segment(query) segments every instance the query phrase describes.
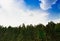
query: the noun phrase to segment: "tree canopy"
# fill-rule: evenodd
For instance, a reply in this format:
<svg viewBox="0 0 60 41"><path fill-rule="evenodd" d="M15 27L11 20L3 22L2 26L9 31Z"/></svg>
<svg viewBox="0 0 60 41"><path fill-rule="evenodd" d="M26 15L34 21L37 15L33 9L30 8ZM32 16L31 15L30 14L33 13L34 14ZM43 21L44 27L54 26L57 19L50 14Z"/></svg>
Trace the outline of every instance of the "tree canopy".
<svg viewBox="0 0 60 41"><path fill-rule="evenodd" d="M11 26L5 27L0 25L0 41L60 41L60 23L55 24L54 22L48 22L48 23L45 27L43 24L33 25L35 26L31 25L33 24L25 26L25 25L24 23L21 27L21 25L17 27L13 27Z"/></svg>

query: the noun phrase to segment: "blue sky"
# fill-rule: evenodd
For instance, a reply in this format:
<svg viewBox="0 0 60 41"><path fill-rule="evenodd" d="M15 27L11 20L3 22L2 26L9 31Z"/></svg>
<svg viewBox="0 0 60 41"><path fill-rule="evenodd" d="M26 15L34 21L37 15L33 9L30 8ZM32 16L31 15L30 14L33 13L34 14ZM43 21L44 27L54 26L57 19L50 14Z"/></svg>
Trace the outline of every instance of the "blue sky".
<svg viewBox="0 0 60 41"><path fill-rule="evenodd" d="M28 8L33 9L39 9L40 7L39 2L40 4L39 0L24 0Z"/></svg>
<svg viewBox="0 0 60 41"><path fill-rule="evenodd" d="M25 25L29 24L33 24L33 25L41 23L45 25L50 21L56 22L54 23L60 22L60 0L0 0L0 24L5 26L9 26L9 25L13 26L17 26L23 23L27 24Z"/></svg>
<svg viewBox="0 0 60 41"><path fill-rule="evenodd" d="M52 19L60 18L59 14L60 16L60 0L58 0L56 1L57 0L53 0L57 2L54 3L56 4L51 4L51 6L52 7L46 10L43 10L44 11L50 13L49 18ZM38 9L42 10L41 8L40 9L40 5L41 1L37 0L25 0L25 2L28 8L32 10L34 9ZM49 2L51 1L51 3L54 2L51 0L46 1ZM50 3L45 3L48 4ZM48 5L47 4L47 6L48 6ZM59 5L59 6L58 7L58 5Z"/></svg>

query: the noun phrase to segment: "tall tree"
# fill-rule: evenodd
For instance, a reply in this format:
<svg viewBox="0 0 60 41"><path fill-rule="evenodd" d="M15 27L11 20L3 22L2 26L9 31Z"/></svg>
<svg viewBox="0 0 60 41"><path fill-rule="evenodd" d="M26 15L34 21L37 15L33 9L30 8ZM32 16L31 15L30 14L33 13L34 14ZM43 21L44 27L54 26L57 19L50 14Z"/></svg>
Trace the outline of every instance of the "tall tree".
<svg viewBox="0 0 60 41"><path fill-rule="evenodd" d="M51 21L52 22L48 22L48 24L46 26L46 30L47 40L50 41L54 40L54 36L53 36L55 32L54 29L56 24L55 23Z"/></svg>

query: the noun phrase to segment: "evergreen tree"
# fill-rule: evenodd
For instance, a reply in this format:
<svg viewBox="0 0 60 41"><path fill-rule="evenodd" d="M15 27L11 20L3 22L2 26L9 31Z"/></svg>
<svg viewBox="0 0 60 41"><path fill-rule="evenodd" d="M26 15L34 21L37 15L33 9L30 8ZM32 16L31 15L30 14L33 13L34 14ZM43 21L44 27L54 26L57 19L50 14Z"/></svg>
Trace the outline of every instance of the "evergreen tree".
<svg viewBox="0 0 60 41"><path fill-rule="evenodd" d="M0 41L60 41L60 23L55 24L55 23L51 21L52 22L48 22L48 23L45 27L43 24L33 25L35 26L31 25L33 24L25 26L25 25L24 23L21 27L21 25L18 27L11 27L13 26L4 27L0 25Z"/></svg>

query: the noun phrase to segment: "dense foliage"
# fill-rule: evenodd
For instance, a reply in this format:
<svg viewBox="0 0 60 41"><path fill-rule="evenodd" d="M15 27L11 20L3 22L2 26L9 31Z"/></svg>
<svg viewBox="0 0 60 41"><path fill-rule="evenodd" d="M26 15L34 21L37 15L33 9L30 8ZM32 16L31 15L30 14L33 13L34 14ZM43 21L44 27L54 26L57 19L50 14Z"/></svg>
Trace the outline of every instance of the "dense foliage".
<svg viewBox="0 0 60 41"><path fill-rule="evenodd" d="M45 27L43 24L39 24L34 26L32 25L28 25L26 27L23 23L23 26L15 27L11 27L13 26L6 27L0 26L0 41L60 41L60 23L55 24L54 22L49 22Z"/></svg>

